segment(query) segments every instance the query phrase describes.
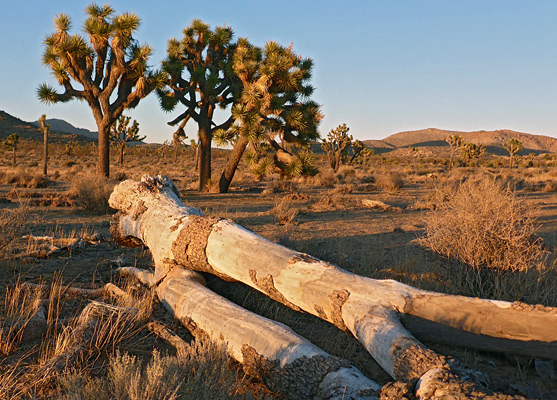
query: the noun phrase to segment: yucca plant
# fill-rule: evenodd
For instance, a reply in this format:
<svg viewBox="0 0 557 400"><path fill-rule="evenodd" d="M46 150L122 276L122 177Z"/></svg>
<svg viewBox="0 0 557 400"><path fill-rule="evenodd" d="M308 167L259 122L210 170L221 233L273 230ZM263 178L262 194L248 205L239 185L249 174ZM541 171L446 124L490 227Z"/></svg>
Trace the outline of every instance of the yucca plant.
<svg viewBox="0 0 557 400"><path fill-rule="evenodd" d="M463 144L462 137L458 135L451 135L444 139L449 144L450 148L449 173L450 172L453 166L454 161L454 157L456 153L457 150L461 148Z"/></svg>
<svg viewBox="0 0 557 400"><path fill-rule="evenodd" d="M329 164L332 169L336 173L342 163L342 157L346 154L352 143L353 139L352 135L348 135L349 128L345 123L338 126L329 132L326 139L323 139L321 146L323 150L327 153Z"/></svg>
<svg viewBox="0 0 557 400"><path fill-rule="evenodd" d="M513 167L513 161L514 155L523 149L523 144L518 140L514 138L512 138L503 143L503 147L508 151L510 156L509 163L509 168L512 169Z"/></svg>
<svg viewBox="0 0 557 400"><path fill-rule="evenodd" d="M57 81L64 89L63 94L44 82L37 89L38 99L47 104L65 102L75 99L86 101L91 109L98 128L98 153L97 174L109 177L109 136L110 128L124 110L136 107L140 101L156 88L163 88L167 83L166 73L154 71L147 64L153 50L148 44L139 45L133 36L140 24L140 18L134 13L124 13L116 16L114 9L108 4L101 6L92 3L84 9L87 17L84 23L84 28L87 38L77 34L69 35L72 23L68 15L60 14L55 17L55 32L47 36L44 41L45 50L42 58L43 64L50 68Z"/></svg>
<svg viewBox="0 0 557 400"><path fill-rule="evenodd" d="M131 142L144 140L147 137L139 135L139 124L135 119L130 127L131 117L122 114L110 128L110 139L118 148L119 155L118 160L120 166L122 166L124 162L124 151L127 143Z"/></svg>
<svg viewBox="0 0 557 400"><path fill-rule="evenodd" d="M314 89L309 83L313 64L312 59L304 59L293 51L291 47L284 47L275 42L268 42L262 50L244 40L240 40L234 56L233 69L242 83L242 93L231 109L235 123L223 134L229 143L233 144L233 149L219 182L218 192L227 192L242 155L249 144L253 145L260 160L266 160L254 171L268 172L272 167L283 176L288 177L317 173L310 157L309 142L320 137L316 129L322 117L318 104L309 99ZM268 162L270 156L274 162Z"/></svg>
<svg viewBox="0 0 557 400"><path fill-rule="evenodd" d="M39 125L39 129L43 134L43 175L47 175L48 152L48 135L50 127L50 125L46 123L46 115L44 114L38 119Z"/></svg>
<svg viewBox="0 0 557 400"><path fill-rule="evenodd" d="M16 152L20 137L17 133L12 133L14 134L9 135L3 142L4 145L12 150L13 160L13 166L17 166L17 161Z"/></svg>
<svg viewBox="0 0 557 400"><path fill-rule="evenodd" d="M199 185L200 191L208 191L208 182L211 177L211 143L214 132L220 129L226 129L234 122L231 116L223 124L217 125L214 121L214 113L217 107L224 108L233 103L237 97L240 89L240 84L232 69L232 58L235 46L232 29L224 26L212 29L209 25L200 20L193 20L191 24L184 29L182 40L172 39L168 42L167 57L163 62L163 68L170 76L169 87L157 91L163 110L172 111L178 103L186 107L185 111L168 124L173 125L179 124L178 130L183 130L186 124L192 119L197 123L199 143Z"/></svg>

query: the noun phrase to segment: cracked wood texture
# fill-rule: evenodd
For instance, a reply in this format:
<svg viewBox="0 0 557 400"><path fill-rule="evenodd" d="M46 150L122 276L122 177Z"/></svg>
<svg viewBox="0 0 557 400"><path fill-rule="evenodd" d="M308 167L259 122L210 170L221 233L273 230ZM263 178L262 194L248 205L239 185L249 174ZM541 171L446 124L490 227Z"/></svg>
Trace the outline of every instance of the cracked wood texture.
<svg viewBox="0 0 557 400"><path fill-rule="evenodd" d="M423 339L456 345L475 347L475 338L481 338L479 347L543 358L557 359L557 309L552 308L454 296L425 291L391 280L376 280L352 274L335 266L269 241L228 220L211 221L203 230L196 221L202 214L199 210L183 205L172 182L166 177L144 176L140 182L128 180L117 185L109 200L110 206L120 211L112 222L118 238L137 238L150 248L156 264L154 283L159 282L180 258L204 261L198 264L190 263L189 267L242 282L293 308L313 314L353 334L388 373L397 380L412 381L436 368L449 369L447 362L440 356L434 356L401 322ZM175 243L179 236L187 238L187 243ZM187 231L190 225L199 234L189 235ZM415 362L427 353L427 363ZM174 254L172 249L180 249L181 254Z"/></svg>
<svg viewBox="0 0 557 400"><path fill-rule="evenodd" d="M207 336L213 340L227 344L229 354L243 365L245 371L250 375L258 377L269 387L290 399L326 399L330 400L353 399L375 399L380 386L365 376L347 361L330 355L295 333L287 326L260 316L244 309L209 290L201 274L181 268L172 268L160 282L156 289L157 294L164 306L196 336ZM146 272L132 267L123 267L118 272L133 275L146 285L153 283L153 277Z"/></svg>

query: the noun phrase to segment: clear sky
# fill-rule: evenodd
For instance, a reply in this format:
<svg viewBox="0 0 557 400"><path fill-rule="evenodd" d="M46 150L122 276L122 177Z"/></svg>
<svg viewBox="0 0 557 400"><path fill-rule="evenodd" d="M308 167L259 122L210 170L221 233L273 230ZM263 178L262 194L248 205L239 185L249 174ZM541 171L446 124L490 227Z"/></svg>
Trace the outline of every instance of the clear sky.
<svg viewBox="0 0 557 400"><path fill-rule="evenodd" d="M341 123L347 123L354 137L361 139L379 139L399 131L433 127L461 131L507 129L557 137L557 1L477 0L402 0L302 1L298 0L208 1L147 1L116 0L109 2L118 12L130 11L138 14L143 22L135 38L155 47L151 65L157 66L165 56L167 39L180 38L183 29L196 17L214 26L226 24L234 29L237 36L247 37L258 46L271 39L285 45L292 43L295 51L315 60L313 83L316 89L314 99L321 104L325 117L320 126L322 136ZM37 120L43 112L50 118L64 119L76 126L96 130L94 119L86 103L73 102L46 106L37 101L35 89L42 81L55 85L55 81L40 61L44 36L53 31L53 17L62 11L73 18L75 32L80 31L84 17L83 10L91 1L43 0L0 0L2 5L0 17L0 109L27 121ZM130 113L152 143L171 139L173 129L165 124L181 111L167 114L160 111L156 95L151 95Z"/></svg>

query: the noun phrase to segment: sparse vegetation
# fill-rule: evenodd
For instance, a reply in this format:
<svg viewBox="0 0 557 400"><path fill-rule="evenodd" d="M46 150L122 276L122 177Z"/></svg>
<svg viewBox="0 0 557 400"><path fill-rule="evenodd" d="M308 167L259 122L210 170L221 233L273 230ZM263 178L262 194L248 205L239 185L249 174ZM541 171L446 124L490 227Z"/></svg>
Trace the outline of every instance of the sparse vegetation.
<svg viewBox="0 0 557 400"><path fill-rule="evenodd" d="M512 189L503 187L491 179L487 178L479 181L470 180L459 186L454 194L426 219L426 234L419 242L433 251L452 260L457 260L462 269L461 274L464 294L486 298L493 298L557 304L557 297L547 298L545 288L555 277L555 270L542 239L536 234L538 226L531 209L513 193Z"/></svg>
<svg viewBox="0 0 557 400"><path fill-rule="evenodd" d="M73 179L70 191L75 195L77 205L82 207L84 209L96 213L106 214L109 210L108 199L114 187L114 183L108 179L102 177L81 175L83 176L78 176Z"/></svg>

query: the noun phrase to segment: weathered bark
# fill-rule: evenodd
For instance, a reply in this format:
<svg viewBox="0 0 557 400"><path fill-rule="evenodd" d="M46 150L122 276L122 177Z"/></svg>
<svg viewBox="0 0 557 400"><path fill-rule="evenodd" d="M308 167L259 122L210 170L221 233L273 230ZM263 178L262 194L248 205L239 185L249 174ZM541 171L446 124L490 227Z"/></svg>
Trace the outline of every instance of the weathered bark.
<svg viewBox="0 0 557 400"><path fill-rule="evenodd" d="M110 172L109 145L109 129L110 125L105 125L97 121L98 133L98 152L97 171L97 175L100 176L109 177Z"/></svg>
<svg viewBox="0 0 557 400"><path fill-rule="evenodd" d="M208 192L209 190L208 184L211 178L211 150L212 134L210 126L206 127L200 124L199 129L199 167L199 192Z"/></svg>
<svg viewBox="0 0 557 400"><path fill-rule="evenodd" d="M120 167L123 166L124 160L124 150L126 145L125 141L124 143L120 145L119 150L119 155L118 162Z"/></svg>
<svg viewBox="0 0 557 400"><path fill-rule="evenodd" d="M43 134L43 175L47 175L48 154L48 129L44 129Z"/></svg>
<svg viewBox="0 0 557 400"><path fill-rule="evenodd" d="M451 371L450 362L425 347L403 326L402 321L407 322L409 328L429 340L527 355L536 357L557 359L557 309L553 308L440 294L414 288L392 280L374 280L349 273L335 266L268 241L234 223L220 219L202 217L200 211L183 205L176 194L174 185L168 178L144 176L141 182L125 181L116 187L109 201L110 205L121 211L114 217L111 230L116 241L138 238L151 249L156 266L153 284L160 282L176 264L192 269L211 273L225 279L241 281L296 310L302 310L322 318L351 333L359 340L375 359L393 378L407 382L422 378L429 371L439 368L445 371ZM441 338L435 332L442 332Z"/></svg>
<svg viewBox="0 0 557 400"><path fill-rule="evenodd" d="M196 336L203 335L213 340L226 343L231 356L241 363L248 374L259 377L271 388L292 399L311 399L317 396L321 399L373 399L380 386L366 377L357 369L344 360L330 355L295 333L285 325L272 321L248 311L207 289L203 277L198 273L179 268L173 268L157 286L156 292L163 305ZM146 285L153 281L147 272L130 267L124 267L119 272L135 275Z"/></svg>
<svg viewBox="0 0 557 400"><path fill-rule="evenodd" d="M249 142L249 140L243 136L240 136L234 145L233 149L226 164L225 168L222 173L219 181L218 192L220 193L224 193L228 192L231 183L235 173L238 165L245 150Z"/></svg>

